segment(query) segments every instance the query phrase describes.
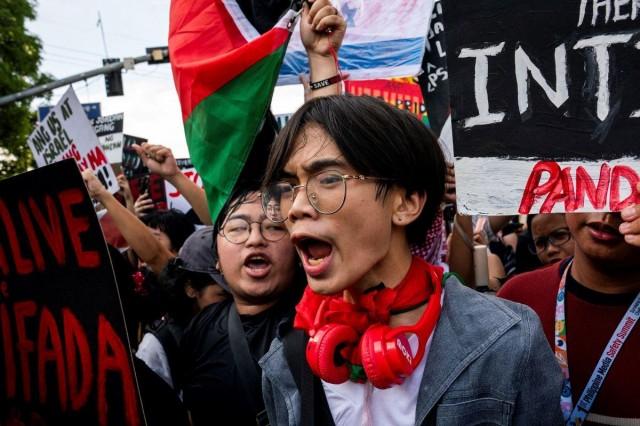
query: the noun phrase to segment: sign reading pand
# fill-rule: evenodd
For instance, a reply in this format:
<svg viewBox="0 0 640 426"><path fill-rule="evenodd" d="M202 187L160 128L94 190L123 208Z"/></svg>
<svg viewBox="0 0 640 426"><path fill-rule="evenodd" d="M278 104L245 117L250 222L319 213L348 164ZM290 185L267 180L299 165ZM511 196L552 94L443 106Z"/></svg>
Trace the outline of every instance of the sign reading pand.
<svg viewBox="0 0 640 426"><path fill-rule="evenodd" d="M458 209L468 213L504 214L561 211L597 211L618 210L640 200L634 189L640 178L640 5L638 0L443 0L451 97L458 201Z"/></svg>

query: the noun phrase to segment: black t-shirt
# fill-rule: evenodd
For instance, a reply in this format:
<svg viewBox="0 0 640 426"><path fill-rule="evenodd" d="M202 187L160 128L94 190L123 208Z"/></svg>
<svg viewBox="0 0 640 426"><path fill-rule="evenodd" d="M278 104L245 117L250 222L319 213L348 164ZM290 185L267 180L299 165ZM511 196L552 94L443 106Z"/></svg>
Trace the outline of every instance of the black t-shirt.
<svg viewBox="0 0 640 426"><path fill-rule="evenodd" d="M233 302L229 300L208 307L195 317L183 336L181 347L182 364L184 368L182 379L183 398L185 405L191 412L193 425L198 426L219 424L256 425L255 417L257 413L252 411L242 384L241 375L248 372L240 372L234 361L229 341L228 328L229 308ZM257 315L240 317L253 359L257 362L268 350L280 324L293 318L294 304L284 301ZM261 387L255 388L254 401L262 401Z"/></svg>

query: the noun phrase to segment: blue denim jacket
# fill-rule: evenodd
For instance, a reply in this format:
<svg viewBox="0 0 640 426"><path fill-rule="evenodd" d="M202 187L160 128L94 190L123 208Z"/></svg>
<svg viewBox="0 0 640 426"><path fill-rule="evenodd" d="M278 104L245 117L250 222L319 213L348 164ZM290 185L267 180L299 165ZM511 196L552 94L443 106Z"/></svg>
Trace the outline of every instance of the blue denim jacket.
<svg viewBox="0 0 640 426"><path fill-rule="evenodd" d="M473 425L477 424L516 425L563 425L559 403L562 384L561 371L544 336L539 319L532 310L525 306L481 294L465 287L450 274L446 280L442 312L431 344L416 407L415 425ZM275 338L268 353L259 361L263 372L263 394L271 426L292 426L301 424L301 397L285 358L282 340Z"/></svg>

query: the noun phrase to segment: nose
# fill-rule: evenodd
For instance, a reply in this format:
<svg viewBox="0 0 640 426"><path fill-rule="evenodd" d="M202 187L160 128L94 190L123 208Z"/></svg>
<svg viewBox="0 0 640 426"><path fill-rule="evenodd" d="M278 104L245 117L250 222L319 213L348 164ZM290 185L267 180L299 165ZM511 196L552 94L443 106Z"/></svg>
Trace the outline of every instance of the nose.
<svg viewBox="0 0 640 426"><path fill-rule="evenodd" d="M545 253L548 258L552 258L558 254L559 254L560 250L560 248L549 242L545 251L547 253Z"/></svg>
<svg viewBox="0 0 640 426"><path fill-rule="evenodd" d="M265 240L262 234L260 227L260 223L252 223L250 226L250 233L248 238L244 245L248 247L263 246L267 244L267 240Z"/></svg>
<svg viewBox="0 0 640 426"><path fill-rule="evenodd" d="M288 220L292 223L302 218L307 217L314 217L318 213L314 208L309 202L306 192L306 186L301 185L294 188L293 199L292 204L287 216Z"/></svg>

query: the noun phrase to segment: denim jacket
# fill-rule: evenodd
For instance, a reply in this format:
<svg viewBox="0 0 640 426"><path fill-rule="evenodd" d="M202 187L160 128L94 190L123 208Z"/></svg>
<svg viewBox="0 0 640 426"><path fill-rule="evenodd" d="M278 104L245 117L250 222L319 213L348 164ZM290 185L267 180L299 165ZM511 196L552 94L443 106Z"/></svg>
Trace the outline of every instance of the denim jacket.
<svg viewBox="0 0 640 426"><path fill-rule="evenodd" d="M539 319L531 309L522 305L483 295L462 285L452 274L445 281L444 300L442 310L429 351L416 406L415 425L473 425L477 424L516 425L563 425L559 402L562 384L561 370L544 336ZM285 358L282 340L276 338L260 363L263 373L263 394L271 426L292 426L301 424L301 397Z"/></svg>

